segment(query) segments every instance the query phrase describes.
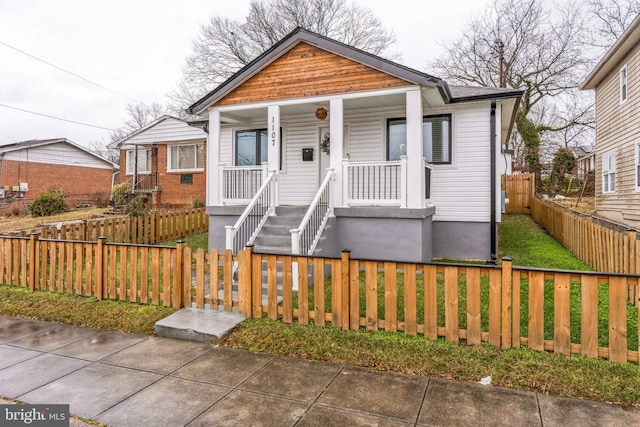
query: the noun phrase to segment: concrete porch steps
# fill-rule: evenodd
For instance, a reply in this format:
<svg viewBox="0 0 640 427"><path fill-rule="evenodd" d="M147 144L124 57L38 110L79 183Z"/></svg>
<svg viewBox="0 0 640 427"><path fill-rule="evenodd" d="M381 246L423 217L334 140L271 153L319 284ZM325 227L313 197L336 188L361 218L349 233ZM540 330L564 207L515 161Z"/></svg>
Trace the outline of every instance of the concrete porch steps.
<svg viewBox="0 0 640 427"><path fill-rule="evenodd" d="M291 237L290 230L298 227L309 206L280 206L276 208L276 215L269 218L256 238L254 242L254 250L261 253L286 254L291 254Z"/></svg>

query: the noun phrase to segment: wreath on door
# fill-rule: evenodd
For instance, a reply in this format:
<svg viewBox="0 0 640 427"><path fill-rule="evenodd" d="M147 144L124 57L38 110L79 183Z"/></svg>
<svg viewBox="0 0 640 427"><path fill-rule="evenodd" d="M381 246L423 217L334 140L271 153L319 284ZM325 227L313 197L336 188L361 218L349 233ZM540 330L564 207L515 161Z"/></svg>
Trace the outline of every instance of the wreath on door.
<svg viewBox="0 0 640 427"><path fill-rule="evenodd" d="M327 154L330 154L330 134L326 133L323 137L320 145L321 151Z"/></svg>

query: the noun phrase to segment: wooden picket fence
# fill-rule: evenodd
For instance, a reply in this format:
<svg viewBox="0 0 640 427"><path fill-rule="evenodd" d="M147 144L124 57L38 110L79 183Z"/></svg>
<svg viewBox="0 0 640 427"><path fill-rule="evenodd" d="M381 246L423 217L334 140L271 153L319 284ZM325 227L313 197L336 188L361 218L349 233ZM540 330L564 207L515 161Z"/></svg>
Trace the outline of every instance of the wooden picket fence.
<svg viewBox="0 0 640 427"><path fill-rule="evenodd" d="M501 181L502 189L505 193L505 198L509 200L505 207L506 213L530 213L530 198L533 196L535 187L535 175L528 173L514 173L516 174L509 175L503 174L501 177Z"/></svg>
<svg viewBox="0 0 640 427"><path fill-rule="evenodd" d="M499 348L527 346L531 349L606 358L615 362L638 361L638 309L627 303L627 287L638 288L640 275L561 271L511 266L510 259L503 259L501 266L430 263L418 264L351 259L347 251L338 259L254 253L250 247L234 255L229 251L193 251L180 243L175 247L107 243L103 237L96 242L41 239L33 235L28 238L0 237L0 277L5 284L21 286L34 290L48 290L146 304L231 311L235 309L248 316L305 324L312 322L321 327L329 324L344 329L401 331L410 335L422 335L429 339L441 337L452 342L476 346L485 341ZM234 280L234 262L237 267L237 280Z"/></svg>
<svg viewBox="0 0 640 427"><path fill-rule="evenodd" d="M89 219L57 225L49 225L33 229L23 230L5 233L5 235L27 237L33 233L38 233L41 238L64 240L97 241L99 237L106 237L108 241L113 242L139 244L154 244L169 240L173 240L190 235L208 231L208 217L204 208L198 208L169 212L154 212L147 216L135 217L122 217Z"/></svg>
<svg viewBox="0 0 640 427"><path fill-rule="evenodd" d="M597 271L636 274L640 274L640 242L636 231L627 229L580 212L575 211L551 201L541 199L536 197L531 197L531 214L532 218L574 255ZM632 303L637 304L638 296L636 287L628 287L628 298Z"/></svg>

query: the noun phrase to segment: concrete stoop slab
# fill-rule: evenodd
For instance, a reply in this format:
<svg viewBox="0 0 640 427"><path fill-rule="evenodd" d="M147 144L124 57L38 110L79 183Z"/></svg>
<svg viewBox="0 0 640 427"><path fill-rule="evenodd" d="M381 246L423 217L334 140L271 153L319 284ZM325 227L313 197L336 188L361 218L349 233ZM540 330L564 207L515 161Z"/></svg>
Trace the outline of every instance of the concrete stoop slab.
<svg viewBox="0 0 640 427"><path fill-rule="evenodd" d="M221 310L217 310L190 308L183 308L175 313L157 322L154 327L154 331L159 336L193 341L217 343L224 338L240 323L244 320L246 316L235 312L226 312Z"/></svg>

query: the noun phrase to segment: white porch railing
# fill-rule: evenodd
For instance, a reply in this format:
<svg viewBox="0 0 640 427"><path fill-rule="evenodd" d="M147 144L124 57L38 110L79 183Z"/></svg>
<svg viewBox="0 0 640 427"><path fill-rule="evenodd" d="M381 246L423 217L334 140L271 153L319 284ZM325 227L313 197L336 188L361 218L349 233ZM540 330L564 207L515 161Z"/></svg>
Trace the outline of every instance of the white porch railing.
<svg viewBox="0 0 640 427"><path fill-rule="evenodd" d="M343 195L347 205L385 205L407 207L407 161L406 156L402 156L400 161L366 162L354 162L344 161L343 166Z"/></svg>
<svg viewBox="0 0 640 427"><path fill-rule="evenodd" d="M241 216L233 226L226 226L226 249L230 249L236 253L254 240L269 216L275 212L277 201L277 171L272 171L253 197Z"/></svg>
<svg viewBox="0 0 640 427"><path fill-rule="evenodd" d="M259 166L230 166L220 165L218 178L219 192L223 204L227 205L240 204L246 204L254 197L267 177L267 164Z"/></svg>
<svg viewBox="0 0 640 427"><path fill-rule="evenodd" d="M306 213L297 229L290 230L292 242L292 254L309 255L313 254L323 232L329 217L333 214L333 207L331 195L331 183L335 174L335 169L329 168L327 173L309 208Z"/></svg>

